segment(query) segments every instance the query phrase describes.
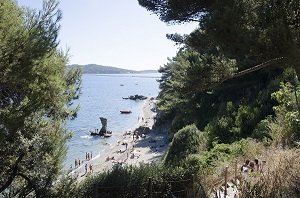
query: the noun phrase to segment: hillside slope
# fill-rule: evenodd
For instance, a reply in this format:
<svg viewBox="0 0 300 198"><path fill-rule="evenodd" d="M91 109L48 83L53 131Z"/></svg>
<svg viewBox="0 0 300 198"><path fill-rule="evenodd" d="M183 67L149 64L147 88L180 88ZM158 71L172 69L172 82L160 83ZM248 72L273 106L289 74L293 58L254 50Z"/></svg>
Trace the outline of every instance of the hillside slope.
<svg viewBox="0 0 300 198"><path fill-rule="evenodd" d="M148 70L138 71L125 69L114 67L109 66L105 66L94 64L80 65L72 64L74 65L69 65L69 68L81 68L83 74L118 74L135 73L155 73L158 71L156 70Z"/></svg>

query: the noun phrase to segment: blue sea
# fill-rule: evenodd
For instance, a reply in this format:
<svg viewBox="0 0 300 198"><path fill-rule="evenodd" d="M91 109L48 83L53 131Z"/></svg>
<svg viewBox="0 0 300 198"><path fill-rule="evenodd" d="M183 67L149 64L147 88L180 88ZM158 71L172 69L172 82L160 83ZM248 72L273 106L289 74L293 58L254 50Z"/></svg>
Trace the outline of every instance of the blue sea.
<svg viewBox="0 0 300 198"><path fill-rule="evenodd" d="M157 80L160 76L159 72L152 74L109 74L111 75L85 74L82 77L82 86L80 98L74 101L74 105L79 105L80 107L76 119L68 121L66 127L73 132L72 138L68 140L67 144L68 148L67 156L64 165L67 170L72 163L73 168L75 159L85 160L85 152L92 152L94 157L98 157L105 154L106 151L110 149L112 145L116 143L120 135L124 133L126 130L134 128L138 122L138 117L140 117L142 113L142 108L144 101L137 100L137 101L121 99L122 97L126 97L137 94L149 97L156 97L159 92L159 84ZM99 117L103 117L107 118L107 129L113 131L113 136L109 138L94 137L89 135L90 130L100 129L102 127ZM121 114L119 110L131 110L132 114Z"/></svg>

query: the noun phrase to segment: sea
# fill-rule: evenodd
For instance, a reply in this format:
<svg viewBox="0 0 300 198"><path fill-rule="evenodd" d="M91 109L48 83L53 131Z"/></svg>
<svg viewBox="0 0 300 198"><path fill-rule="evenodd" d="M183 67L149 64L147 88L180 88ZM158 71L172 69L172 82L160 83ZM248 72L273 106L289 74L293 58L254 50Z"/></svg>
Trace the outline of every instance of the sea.
<svg viewBox="0 0 300 198"><path fill-rule="evenodd" d="M116 144L121 135L125 133L125 131L130 129L133 130L137 125L138 119L142 114L142 108L145 101L141 100L127 100L121 98L136 94L148 97L156 97L159 92L159 84L157 81L160 77L160 73L149 73L145 74L82 74L82 84L81 93L79 99L73 101L73 106L79 105L80 108L75 119L67 121L66 128L72 132L72 136L67 142L68 152L64 164L64 169L70 169L71 164L73 168L75 159L85 160L85 156L86 152L92 153L93 158L101 157ZM96 136L90 136L90 131L94 131L101 128L100 116L101 117L107 118L107 129L113 132L111 138L104 138ZM129 110L133 112L130 114L121 114L120 110Z"/></svg>

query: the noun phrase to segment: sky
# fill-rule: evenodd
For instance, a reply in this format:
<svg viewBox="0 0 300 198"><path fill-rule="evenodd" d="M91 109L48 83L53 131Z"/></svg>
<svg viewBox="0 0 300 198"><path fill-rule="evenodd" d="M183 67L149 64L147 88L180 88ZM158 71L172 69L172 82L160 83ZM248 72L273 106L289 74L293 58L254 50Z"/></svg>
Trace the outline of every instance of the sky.
<svg viewBox="0 0 300 198"><path fill-rule="evenodd" d="M187 34L193 31L197 27L197 23L178 25L168 25L159 20L158 16L152 14L144 8L138 5L138 0L60 0L59 8L62 9L63 17L60 23L61 27L59 38L60 43L59 47L64 50L69 49L70 58L68 64L78 64L82 65L89 64L97 64L135 70L157 69L167 63L167 57L171 58L175 56L179 48L174 43L166 38L166 34L173 33ZM37 9L42 8L42 0L17 0L19 5Z"/></svg>

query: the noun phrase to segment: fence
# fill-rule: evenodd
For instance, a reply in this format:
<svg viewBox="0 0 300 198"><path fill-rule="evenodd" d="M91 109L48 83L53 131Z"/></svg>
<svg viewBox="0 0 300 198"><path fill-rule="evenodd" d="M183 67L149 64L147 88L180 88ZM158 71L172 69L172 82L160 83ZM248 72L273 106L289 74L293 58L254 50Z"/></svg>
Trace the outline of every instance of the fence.
<svg viewBox="0 0 300 198"><path fill-rule="evenodd" d="M242 176L240 171L238 167L238 161L236 160L232 162L222 170L221 174L217 177L215 181L209 190L212 197L220 198L233 197L237 197L239 193L239 187L242 181Z"/></svg>
<svg viewBox="0 0 300 198"><path fill-rule="evenodd" d="M121 197L150 198L170 197L183 198L187 198L185 197L194 198L199 197L202 192L202 188L199 182L197 182L195 176L193 175L189 179L174 181L157 181L152 178L148 178L148 182L142 183L138 185L116 186L112 186L108 187L104 186L94 185L94 192L92 197L97 198L103 197L108 198L118 197L123 198Z"/></svg>

